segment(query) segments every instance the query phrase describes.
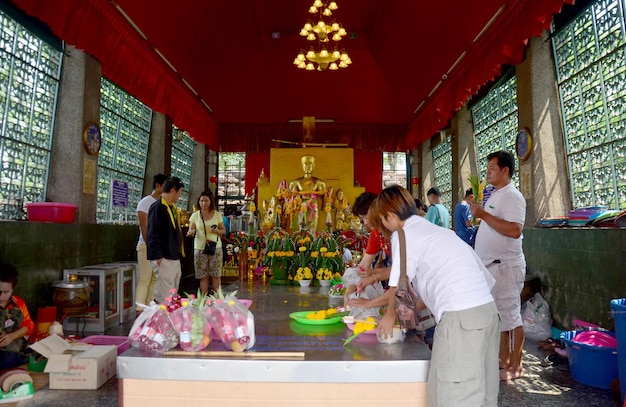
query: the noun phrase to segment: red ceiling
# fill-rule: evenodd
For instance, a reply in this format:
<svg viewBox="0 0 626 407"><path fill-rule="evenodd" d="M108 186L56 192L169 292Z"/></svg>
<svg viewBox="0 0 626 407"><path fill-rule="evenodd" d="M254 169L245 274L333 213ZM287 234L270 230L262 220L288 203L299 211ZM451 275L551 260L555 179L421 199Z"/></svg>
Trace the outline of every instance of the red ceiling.
<svg viewBox="0 0 626 407"><path fill-rule="evenodd" d="M101 60L104 74L153 108L171 116L177 125L187 130L198 141L216 145L220 127L248 125L285 125L289 119L300 119L304 116L333 119L340 125L404 125L411 143L421 142L446 125L451 116L479 87L499 73L500 64L520 62L525 40L548 26L552 13L558 12L564 0L448 0L434 1L398 0L338 0L339 9L333 15L356 39L343 38L341 45L350 55L353 63L349 68L337 71L311 72L298 69L291 63L299 51L311 46L298 32L311 15L307 11L313 0L60 0L53 2L38 0L13 0L16 5L48 24L56 35ZM430 94L465 50L469 53L435 92ZM474 40L485 26L489 28L475 45ZM130 19L143 34L143 38L128 24ZM169 61L175 72L158 55L155 49ZM280 38L272 38L272 32L280 32ZM183 82L188 83L197 96Z"/></svg>

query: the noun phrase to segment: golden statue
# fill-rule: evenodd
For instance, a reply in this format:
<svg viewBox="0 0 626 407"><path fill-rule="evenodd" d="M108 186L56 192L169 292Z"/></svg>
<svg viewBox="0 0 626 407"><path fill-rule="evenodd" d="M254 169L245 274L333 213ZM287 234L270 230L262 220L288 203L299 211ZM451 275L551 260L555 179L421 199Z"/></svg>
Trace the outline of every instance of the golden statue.
<svg viewBox="0 0 626 407"><path fill-rule="evenodd" d="M315 168L315 157L309 155L301 156L301 162L304 173L302 177L292 180L289 184L289 189L295 196L295 203L299 208L299 214L293 218L292 227L293 230L298 230L304 227L312 232L318 230L319 209L318 198L325 195L327 191L326 183L322 180L312 176L312 173Z"/></svg>
<svg viewBox="0 0 626 407"><path fill-rule="evenodd" d="M335 210L335 230L343 230L347 229L348 225L346 222L346 208L348 207L348 203L344 193L342 189L338 189L335 198L333 202L333 206Z"/></svg>
<svg viewBox="0 0 626 407"><path fill-rule="evenodd" d="M292 192L302 194L322 194L326 192L327 187L324 181L312 176L312 173L315 168L315 156L306 155L301 158L302 168L304 172L303 176L294 180L289 183L289 188Z"/></svg>

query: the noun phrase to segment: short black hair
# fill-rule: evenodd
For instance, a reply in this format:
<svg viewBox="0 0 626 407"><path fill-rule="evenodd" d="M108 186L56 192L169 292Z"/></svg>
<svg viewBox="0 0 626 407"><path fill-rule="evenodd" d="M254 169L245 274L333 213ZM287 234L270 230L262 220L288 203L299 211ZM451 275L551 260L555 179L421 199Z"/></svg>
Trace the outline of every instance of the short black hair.
<svg viewBox="0 0 626 407"><path fill-rule="evenodd" d="M224 216L229 216L234 214L237 210L237 205L233 204L229 204L224 207Z"/></svg>
<svg viewBox="0 0 626 407"><path fill-rule="evenodd" d="M487 162L494 158L497 158L497 165L501 168L508 167L509 173L510 178L512 178L515 172L515 160L512 153L507 151L501 150L489 154L487 157Z"/></svg>
<svg viewBox="0 0 626 407"><path fill-rule="evenodd" d="M431 194L435 194L436 196L441 197L441 193L439 189L436 187L431 187L427 192L427 196Z"/></svg>
<svg viewBox="0 0 626 407"><path fill-rule="evenodd" d="M373 201L377 198L377 194L370 192L364 192L359 195L356 199L352 208L352 213L356 216L366 216L368 212L369 208Z"/></svg>
<svg viewBox="0 0 626 407"><path fill-rule="evenodd" d="M421 209L426 212L428 209L426 205L424 203L420 198L417 198L414 200L416 205L417 209Z"/></svg>
<svg viewBox="0 0 626 407"><path fill-rule="evenodd" d="M466 198L474 194L472 188L470 188L465 191L465 198Z"/></svg>
<svg viewBox="0 0 626 407"><path fill-rule="evenodd" d="M17 269L13 265L6 263L0 263L0 282L10 283L14 289L17 285L18 281L18 274Z"/></svg>
<svg viewBox="0 0 626 407"><path fill-rule="evenodd" d="M184 188L184 185L180 178L176 177L169 177L163 182L162 192L166 193L171 191L173 189L178 192L181 188Z"/></svg>
<svg viewBox="0 0 626 407"><path fill-rule="evenodd" d="M168 177L167 175L159 173L159 174L154 175L153 179L152 188L155 189L157 185L157 184L162 185Z"/></svg>

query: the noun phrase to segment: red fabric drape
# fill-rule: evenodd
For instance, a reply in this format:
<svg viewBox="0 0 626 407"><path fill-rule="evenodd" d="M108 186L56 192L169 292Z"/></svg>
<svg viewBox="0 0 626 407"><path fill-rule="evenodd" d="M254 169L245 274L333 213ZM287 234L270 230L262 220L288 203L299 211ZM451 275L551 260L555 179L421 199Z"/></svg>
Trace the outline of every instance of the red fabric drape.
<svg viewBox="0 0 626 407"><path fill-rule="evenodd" d="M265 151L273 145L272 139L302 141L301 125L223 125L219 129L210 112L156 53L147 42L134 31L109 1L74 0L44 1L37 0L12 0L16 5L27 13L44 21L59 38L85 51L100 61L105 76L155 110L167 114L176 125L188 131L191 137L217 151ZM373 151L404 151L412 149L448 124L452 116L479 88L499 75L502 64L516 64L521 61L527 40L549 27L553 14L558 13L564 3L573 3L573 0L509 0L501 16L476 44L468 50L468 54L442 84L432 98L426 102L410 125L351 125L320 124L316 126L316 143L345 143L356 150Z"/></svg>
<svg viewBox="0 0 626 407"><path fill-rule="evenodd" d="M503 16L496 21L493 26L472 48L469 53L440 87L409 127L406 144L411 149L416 148L418 144L430 138L436 132L447 126L454 113L460 109L480 88L500 74L502 65L506 64L515 65L522 61L525 47L529 38L540 35L543 30L549 28L553 15L559 13L564 3L573 4L574 0L521 1L511 3L503 12Z"/></svg>
<svg viewBox="0 0 626 407"><path fill-rule="evenodd" d="M14 0L14 3L28 14L44 21L56 36L91 55L101 63L103 74L109 79L155 110L166 114L172 118L174 124L186 130L194 140L213 147L217 145L217 125L200 101L182 82L139 35L131 29L121 15L112 8L110 2L77 0L49 1L27 0Z"/></svg>

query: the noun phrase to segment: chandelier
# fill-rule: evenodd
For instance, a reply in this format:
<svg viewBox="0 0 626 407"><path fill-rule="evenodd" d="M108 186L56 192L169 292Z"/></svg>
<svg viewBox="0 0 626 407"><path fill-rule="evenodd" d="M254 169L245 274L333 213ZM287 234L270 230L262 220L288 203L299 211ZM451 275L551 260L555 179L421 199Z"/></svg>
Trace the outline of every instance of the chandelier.
<svg viewBox="0 0 626 407"><path fill-rule="evenodd" d="M345 29L337 22L333 20L327 20L338 7L335 1L329 1L316 0L308 11L312 14L318 14L318 20L316 24L309 20L300 31L300 35L311 41L317 41L318 49L312 46L308 52L302 51L298 54L293 63L299 68L311 71L312 70L324 71L328 69L335 70L348 67L352 62L349 56L345 50L339 50L337 44L347 33ZM330 47L329 48L329 44L334 44Z"/></svg>

